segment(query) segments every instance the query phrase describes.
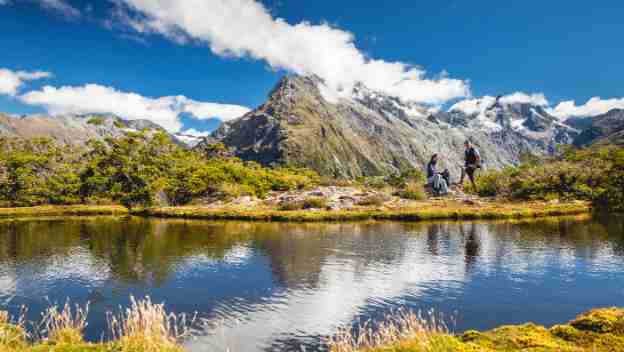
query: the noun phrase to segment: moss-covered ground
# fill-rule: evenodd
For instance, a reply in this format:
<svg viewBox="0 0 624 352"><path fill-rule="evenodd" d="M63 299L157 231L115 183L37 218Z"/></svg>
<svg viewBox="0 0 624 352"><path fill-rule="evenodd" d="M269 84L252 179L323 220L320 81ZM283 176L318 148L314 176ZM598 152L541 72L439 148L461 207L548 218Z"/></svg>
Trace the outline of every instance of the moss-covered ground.
<svg viewBox="0 0 624 352"><path fill-rule="evenodd" d="M380 220L405 221L444 220L488 220L534 218L582 214L592 212L589 203L583 202L559 203L531 202L515 203L491 202L480 204L469 204L461 202L424 202L412 202L409 207L395 208L380 207L376 208L362 208L350 210L307 210L285 211L270 209L253 209L231 208L219 209L203 207L182 207L154 208L134 211L133 214L151 217L216 220L259 221L292 222L353 221Z"/></svg>
<svg viewBox="0 0 624 352"><path fill-rule="evenodd" d="M597 309L581 315L566 325L556 325L550 328L532 324L513 326L504 326L485 332L469 331L457 336L445 334L433 334L424 338L417 338L409 339L390 345L366 349L370 352L444 352L456 351L461 352L471 351L496 352L500 351L511 352L521 351L542 352L613 352L624 351L624 309L616 308Z"/></svg>
<svg viewBox="0 0 624 352"><path fill-rule="evenodd" d="M175 207L140 209L129 210L121 206L88 206L84 205L68 206L48 206L17 208L0 208L0 218L50 217L55 216L89 216L106 215L117 216L129 214L146 217L215 220L292 222L321 222L382 220L391 221L459 220L491 220L520 219L585 214L591 212L591 205L586 202L554 203L538 202L491 202L476 204L449 201L437 202L423 201L410 203L407 207L361 207L349 210L300 210L290 211L268 208L252 208L230 207L221 208L207 207Z"/></svg>

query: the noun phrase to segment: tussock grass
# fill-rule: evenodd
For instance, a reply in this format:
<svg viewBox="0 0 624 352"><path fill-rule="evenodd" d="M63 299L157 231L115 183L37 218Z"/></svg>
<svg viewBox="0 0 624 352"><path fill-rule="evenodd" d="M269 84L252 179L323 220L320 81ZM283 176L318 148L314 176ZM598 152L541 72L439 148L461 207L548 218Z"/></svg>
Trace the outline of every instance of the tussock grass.
<svg viewBox="0 0 624 352"><path fill-rule="evenodd" d="M0 218L40 217L53 216L97 216L101 215L106 216L113 216L128 215L128 209L122 206L108 205L104 206L100 205L96 205L92 206L88 205L74 205L72 206L44 206L30 207L8 208L0 208Z"/></svg>
<svg viewBox="0 0 624 352"><path fill-rule="evenodd" d="M116 315L108 313L108 318L111 340L106 342L96 343L85 342L83 336L84 330L87 326L87 317L89 313L88 304L82 307L77 305L72 307L68 302L62 306L51 306L43 312L41 321L32 324L33 328L32 336L26 333L24 313L16 320L12 320L7 312L0 312L0 352L71 352L75 351L110 352L182 352L183 350L179 343L181 339L190 336L194 319L187 319L185 315L177 315L166 312L163 304L154 304L149 297L142 300L137 300L131 296L131 306Z"/></svg>
<svg viewBox="0 0 624 352"><path fill-rule="evenodd" d="M408 208L366 209L330 211L281 210L263 209L259 210L237 209L219 209L200 207L178 207L143 209L132 214L149 217L214 220L260 221L282 222L315 222L387 220L392 221L460 220L498 220L532 218L586 214L591 212L591 206L586 202L561 203L553 204L542 202L470 204L448 202L448 203L418 202Z"/></svg>
<svg viewBox="0 0 624 352"><path fill-rule="evenodd" d="M452 334L441 321L431 314L424 317L420 314L402 313L389 316L373 330L369 325L357 330L343 329L327 342L331 352L466 352L511 352L532 351L555 352L624 352L624 308L606 308L593 310L580 315L568 324L556 325L549 328L530 323L522 325L504 326L485 332L469 331L459 335Z"/></svg>
<svg viewBox="0 0 624 352"><path fill-rule="evenodd" d="M442 335L450 335L449 330L443 319L430 310L425 316L420 312L416 313L401 310L387 316L383 321L376 323L369 321L361 325L357 329L349 328L341 328L336 335L330 338L327 343L328 347L331 352L355 352L365 350L373 350L377 348L389 347L403 342L408 340L425 348L430 345L435 337Z"/></svg>
<svg viewBox="0 0 624 352"><path fill-rule="evenodd" d="M138 301L133 297L131 297L131 306L117 316L109 315L109 325L114 338L123 346L125 351L144 351L148 352L153 351L177 351L181 349L176 342L190 334L189 323L195 320L187 321L186 315L176 315L165 312L164 304L154 304L148 296L145 300Z"/></svg>

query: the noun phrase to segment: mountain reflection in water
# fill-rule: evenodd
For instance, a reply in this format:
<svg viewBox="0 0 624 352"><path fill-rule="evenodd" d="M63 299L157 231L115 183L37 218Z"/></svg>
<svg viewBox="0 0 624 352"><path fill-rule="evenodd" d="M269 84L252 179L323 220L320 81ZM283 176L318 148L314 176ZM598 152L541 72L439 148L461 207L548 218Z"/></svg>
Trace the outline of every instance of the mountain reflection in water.
<svg viewBox="0 0 624 352"><path fill-rule="evenodd" d="M401 307L417 310L433 308L446 314L458 313L458 331L469 328L486 329L502 324L532 321L549 324L570 319L580 312L593 307L617 305L624 301L624 220L614 216L604 219L567 218L515 223L415 223L279 224L97 218L91 219L59 219L0 222L0 308L16 314L22 305L29 306L29 318L36 319L49 302L63 302L69 297L73 303L91 302L87 336L97 341L106 327L105 312L128 304L129 297L150 295L155 302L164 301L170 311L192 313L196 311L204 323L201 335L186 344L191 351L220 350L253 351L277 348L299 350L303 344L309 350L317 348L321 337L332 333L340 326L380 316Z"/></svg>

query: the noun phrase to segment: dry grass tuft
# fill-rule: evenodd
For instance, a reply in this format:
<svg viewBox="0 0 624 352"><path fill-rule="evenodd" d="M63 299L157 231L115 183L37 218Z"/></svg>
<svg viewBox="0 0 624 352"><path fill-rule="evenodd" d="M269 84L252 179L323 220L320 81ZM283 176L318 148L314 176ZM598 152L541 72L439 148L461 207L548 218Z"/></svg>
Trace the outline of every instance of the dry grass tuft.
<svg viewBox="0 0 624 352"><path fill-rule="evenodd" d="M77 305L73 307L67 301L60 311L58 306L51 306L42 314L41 327L39 330L47 334L48 340L56 344L62 344L69 345L83 342L83 332L87 325L87 319L89 308L88 302L84 307Z"/></svg>
<svg viewBox="0 0 624 352"><path fill-rule="evenodd" d="M25 327L25 311L23 310L18 319L14 321L11 317L8 312L0 311L0 348L14 349L23 348L26 344L27 335Z"/></svg>
<svg viewBox="0 0 624 352"><path fill-rule="evenodd" d="M177 342L191 334L190 326L194 323L195 317L189 320L185 315L178 315L166 312L164 308L164 304L153 304L148 296L143 300L137 300L131 296L131 306L117 316L109 315L109 324L114 339L117 339L123 351L142 351L146 352L157 351L182 351Z"/></svg>
<svg viewBox="0 0 624 352"><path fill-rule="evenodd" d="M389 314L383 321L376 323L368 321L355 329L349 327L340 329L336 335L328 340L327 343L330 351L335 352L354 352L366 350L373 350L379 348L387 347L407 341L420 345L425 352L433 341L435 337L442 335L450 335L449 330L441 315L436 315L433 310L424 315L420 311L416 313L401 310L397 312Z"/></svg>

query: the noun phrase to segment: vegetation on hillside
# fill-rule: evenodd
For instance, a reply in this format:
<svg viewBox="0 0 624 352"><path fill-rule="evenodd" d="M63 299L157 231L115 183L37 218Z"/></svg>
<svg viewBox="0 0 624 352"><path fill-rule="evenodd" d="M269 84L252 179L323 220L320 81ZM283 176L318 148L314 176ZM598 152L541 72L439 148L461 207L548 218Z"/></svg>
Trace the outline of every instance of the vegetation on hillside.
<svg viewBox="0 0 624 352"><path fill-rule="evenodd" d="M174 144L165 133L128 133L125 137L109 138L104 141L93 140L85 147L61 146L48 139L27 140L10 138L0 138L0 205L16 207L48 204L59 205L120 203L128 207L159 205L185 205L198 198L210 196L224 197L239 196L245 194L262 197L270 191L282 191L307 187L320 183L318 175L308 170L293 168L265 168L255 163L247 163L235 158L216 156L209 153L189 150Z"/></svg>
<svg viewBox="0 0 624 352"><path fill-rule="evenodd" d="M479 176L477 184L477 193L482 196L494 196L506 199L517 200L585 200L590 201L597 207L618 211L624 210L624 149L616 146L607 146L582 149L567 148L555 157L543 158L527 157L519 166L506 168L499 171L490 171Z"/></svg>

